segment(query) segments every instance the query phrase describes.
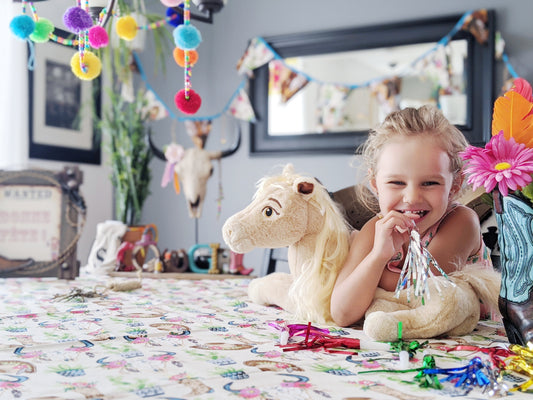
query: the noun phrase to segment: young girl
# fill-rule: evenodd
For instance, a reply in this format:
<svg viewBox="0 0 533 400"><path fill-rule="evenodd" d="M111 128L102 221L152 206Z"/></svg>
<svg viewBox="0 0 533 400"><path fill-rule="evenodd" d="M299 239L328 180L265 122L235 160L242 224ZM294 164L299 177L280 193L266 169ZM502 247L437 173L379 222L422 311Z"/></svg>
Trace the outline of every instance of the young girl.
<svg viewBox="0 0 533 400"><path fill-rule="evenodd" d="M480 257L490 260L484 249L478 216L472 209L454 202L460 191L463 182L462 160L458 154L466 147L467 142L462 133L444 117L439 110L431 106L424 106L418 109L410 108L391 113L378 129L371 131L363 149L363 156L368 168L369 184L379 203L379 213L365 224L359 233L353 236L349 254L335 284L331 299L331 312L334 322L341 326L348 326L360 320L372 301L377 287L390 291L395 291L408 246L412 229L417 229L425 246L445 272L449 273L468 262L478 261ZM432 271L436 276L440 273L432 266Z"/></svg>

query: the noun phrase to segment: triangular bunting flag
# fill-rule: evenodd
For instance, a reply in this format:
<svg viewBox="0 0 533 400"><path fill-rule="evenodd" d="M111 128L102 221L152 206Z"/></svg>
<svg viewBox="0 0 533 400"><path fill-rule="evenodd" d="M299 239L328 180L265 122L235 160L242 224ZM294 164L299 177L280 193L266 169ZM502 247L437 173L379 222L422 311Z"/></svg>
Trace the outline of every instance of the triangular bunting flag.
<svg viewBox="0 0 533 400"><path fill-rule="evenodd" d="M345 111L346 99L351 91L347 86L325 84L320 86L318 93L318 99L316 112L317 118L317 128L321 133L331 131L335 128L341 127L348 121L345 121L347 117Z"/></svg>
<svg viewBox="0 0 533 400"><path fill-rule="evenodd" d="M157 99L155 94L152 90L147 90L145 94L146 105L141 109L141 113L144 119L147 115L150 120L154 121L162 119L168 117L168 112L164 104Z"/></svg>
<svg viewBox="0 0 533 400"><path fill-rule="evenodd" d="M267 47L263 41L256 37L252 39L249 46L243 55L240 59L237 64L237 68L239 75L246 74L249 78L253 77L253 70L265 64L274 58L274 55L271 50Z"/></svg>
<svg viewBox="0 0 533 400"><path fill-rule="evenodd" d="M230 114L235 118L249 122L255 122L256 120L254 111L247 94L245 90L241 88L238 93L234 98L231 103L228 109L229 114Z"/></svg>

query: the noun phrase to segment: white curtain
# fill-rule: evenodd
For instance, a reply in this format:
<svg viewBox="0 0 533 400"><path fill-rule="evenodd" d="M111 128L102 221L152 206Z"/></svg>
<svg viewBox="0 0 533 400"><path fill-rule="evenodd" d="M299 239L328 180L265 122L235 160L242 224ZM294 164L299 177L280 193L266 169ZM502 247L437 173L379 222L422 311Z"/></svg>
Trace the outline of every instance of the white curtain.
<svg viewBox="0 0 533 400"><path fill-rule="evenodd" d="M14 3L10 0L1 0L0 5L0 35L3 39L0 43L0 53L3 60L0 65L0 169L22 168L28 160L28 89L27 46L25 42L12 34L9 25L13 17L21 14L21 3Z"/></svg>

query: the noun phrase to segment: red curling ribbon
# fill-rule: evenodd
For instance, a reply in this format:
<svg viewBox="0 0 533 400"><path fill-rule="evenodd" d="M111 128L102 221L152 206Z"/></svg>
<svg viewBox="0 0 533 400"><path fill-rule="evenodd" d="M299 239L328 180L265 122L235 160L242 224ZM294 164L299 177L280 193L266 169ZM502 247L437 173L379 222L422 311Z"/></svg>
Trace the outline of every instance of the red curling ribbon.
<svg viewBox="0 0 533 400"><path fill-rule="evenodd" d="M309 322L305 331L298 330L291 336L302 336L305 334L304 340L300 342L287 344L288 345L279 345L284 351L313 350L323 350L330 353L355 354L358 353L351 350L360 349L360 340L357 339L331 335L324 333L324 330L312 326ZM351 349L349 350L340 350L342 349Z"/></svg>
<svg viewBox="0 0 533 400"><path fill-rule="evenodd" d="M504 359L515 354L507 349L499 347L481 347L470 345L458 345L453 347L448 347L444 346L440 347L441 350L445 350L447 352L458 351L481 352L490 356L491 361L494 366L499 369L505 369L505 364Z"/></svg>

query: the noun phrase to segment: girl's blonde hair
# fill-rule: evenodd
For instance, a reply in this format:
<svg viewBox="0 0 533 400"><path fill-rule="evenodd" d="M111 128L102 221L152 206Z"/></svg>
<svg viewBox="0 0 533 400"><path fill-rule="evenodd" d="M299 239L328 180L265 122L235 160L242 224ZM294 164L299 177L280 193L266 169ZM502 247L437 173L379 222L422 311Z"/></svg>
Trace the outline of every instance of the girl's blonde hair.
<svg viewBox="0 0 533 400"><path fill-rule="evenodd" d="M463 161L459 154L469 144L461 131L451 124L439 109L431 105L425 105L419 108L408 108L390 113L379 127L371 130L367 139L359 149L368 172L368 180L374 179L376 173L377 163L383 147L393 139L397 138L424 135L432 138L439 143L449 156L450 162L450 168L453 175L454 183L462 181L462 175ZM379 211L377 207L377 199L361 193L363 203L372 210Z"/></svg>

